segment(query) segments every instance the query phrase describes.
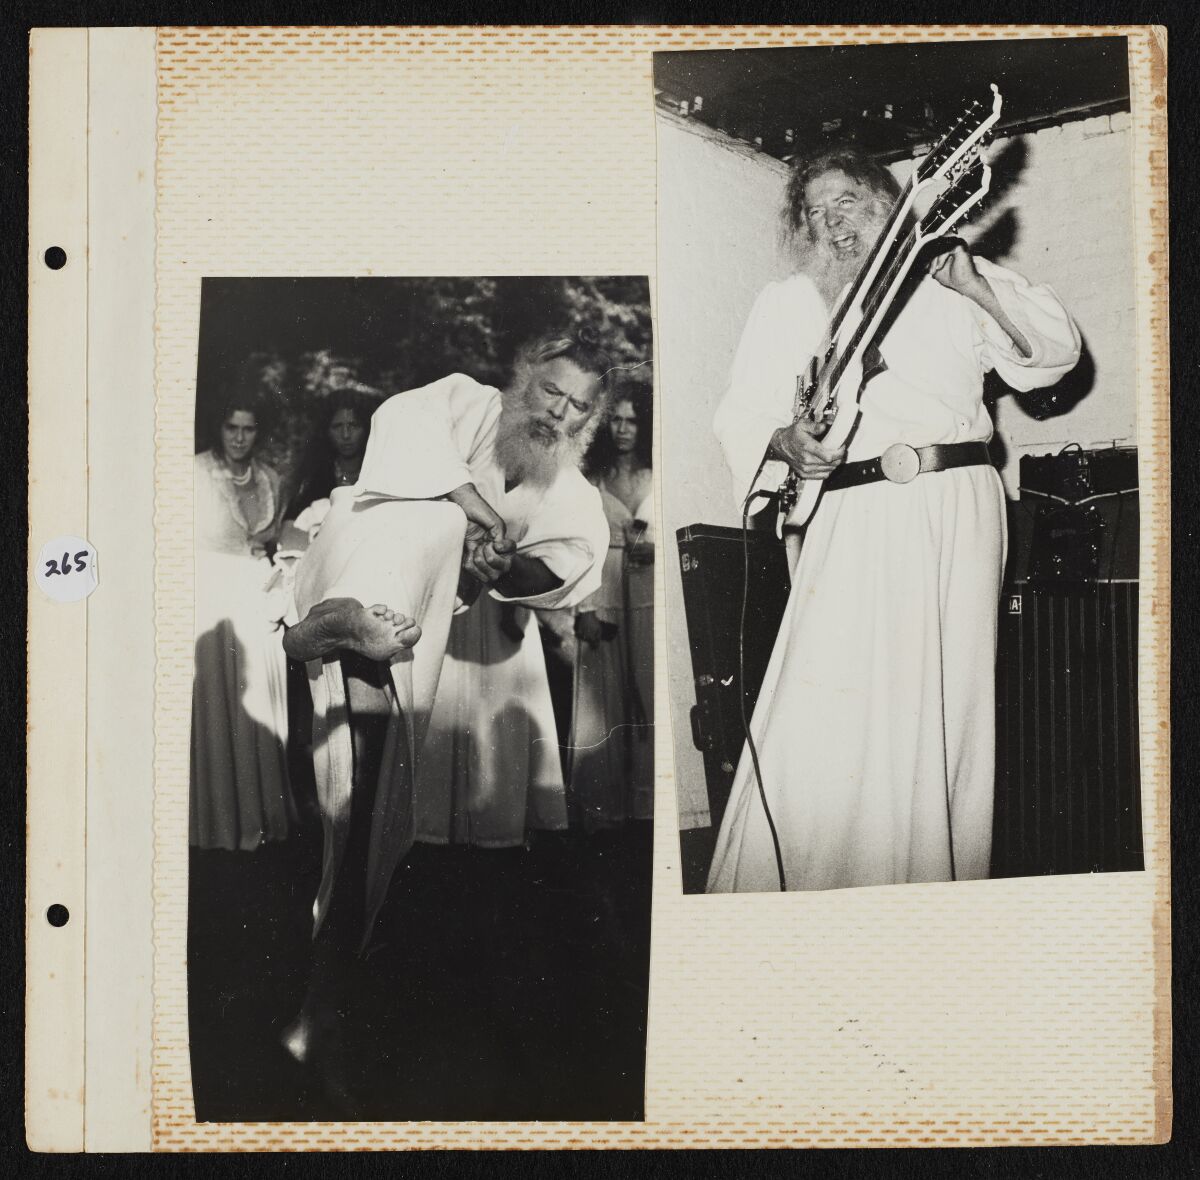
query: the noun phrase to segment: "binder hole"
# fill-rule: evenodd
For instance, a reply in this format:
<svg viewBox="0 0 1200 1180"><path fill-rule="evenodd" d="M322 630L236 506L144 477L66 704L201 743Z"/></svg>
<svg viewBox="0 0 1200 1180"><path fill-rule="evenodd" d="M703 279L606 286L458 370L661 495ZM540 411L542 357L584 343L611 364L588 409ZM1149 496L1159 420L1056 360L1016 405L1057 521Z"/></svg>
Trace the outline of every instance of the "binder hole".
<svg viewBox="0 0 1200 1180"><path fill-rule="evenodd" d="M47 249L44 254L44 259L45 263L50 269L55 270L61 269L66 265L67 259L66 252L60 247L54 246Z"/></svg>
<svg viewBox="0 0 1200 1180"><path fill-rule="evenodd" d="M47 920L51 926L58 928L66 925L70 917L68 909L64 906L56 903L50 906L46 912L46 916Z"/></svg>

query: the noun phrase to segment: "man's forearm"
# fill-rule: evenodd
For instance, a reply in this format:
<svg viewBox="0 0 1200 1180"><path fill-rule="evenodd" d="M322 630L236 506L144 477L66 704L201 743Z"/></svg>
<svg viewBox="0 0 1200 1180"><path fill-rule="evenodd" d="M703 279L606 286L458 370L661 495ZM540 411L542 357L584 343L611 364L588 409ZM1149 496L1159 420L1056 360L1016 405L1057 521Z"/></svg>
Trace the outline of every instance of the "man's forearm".
<svg viewBox="0 0 1200 1180"><path fill-rule="evenodd" d="M509 570L494 583L495 589L507 598L527 598L550 592L562 586L562 581L539 559L527 557L519 554L514 556Z"/></svg>
<svg viewBox="0 0 1200 1180"><path fill-rule="evenodd" d="M992 316L1011 340L1022 356L1026 358L1032 356L1033 350L1028 340L1007 315L993 289L986 279L981 276L979 287L971 292L968 296Z"/></svg>

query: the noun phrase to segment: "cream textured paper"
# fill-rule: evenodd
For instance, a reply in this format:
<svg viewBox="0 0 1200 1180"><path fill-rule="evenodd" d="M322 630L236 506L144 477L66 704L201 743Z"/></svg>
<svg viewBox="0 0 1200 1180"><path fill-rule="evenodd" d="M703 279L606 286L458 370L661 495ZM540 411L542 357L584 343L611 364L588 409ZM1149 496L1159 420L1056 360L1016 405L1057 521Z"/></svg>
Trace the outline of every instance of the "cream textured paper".
<svg viewBox="0 0 1200 1180"><path fill-rule="evenodd" d="M1168 438L1166 383L1165 50L1149 29L1084 31L1128 34L1134 89L1139 434L1142 440L1143 567L1140 701L1147 872L769 896L681 897L665 684L656 692L659 780L645 1124L195 1124L190 1095L186 993L188 754L192 651L192 422L200 280L205 275L655 274L655 124L650 65L653 50L1079 33L1062 28L938 29L688 28L161 30L158 37L157 583L154 1141L156 1149L917 1144L1145 1142L1169 1135L1169 935L1167 838ZM656 667L666 675L665 627L657 627Z"/></svg>
<svg viewBox="0 0 1200 1180"><path fill-rule="evenodd" d="M31 137L66 148L62 152L30 151L30 191L46 191L44 202L30 201L29 246L29 393L30 397L28 577L28 747L25 1084L27 1139L33 1148L79 1150L83 1144L85 1074L84 1037L87 733L86 657L91 600L58 604L43 596L32 575L41 544L63 533L86 534L88 523L88 445L85 407L87 306L87 104L86 39L71 30L54 30L39 40L31 57ZM67 265L54 272L42 263L44 251L54 244L67 253ZM71 918L64 927L50 927L46 915L50 905L66 906ZM81 676L65 694L60 673L64 653ZM41 56L55 60L58 76L39 69ZM76 347L59 347L64 338Z"/></svg>
<svg viewBox="0 0 1200 1180"><path fill-rule="evenodd" d="M30 549L65 531L85 537L97 552L99 579L87 602L50 603L30 578L29 781L27 890L26 1135L38 1150L146 1150L151 1142L154 622L154 283L155 33L152 29L36 29L30 37ZM66 250L66 266L52 271L42 260L51 245ZM52 903L70 910L66 926L50 927L45 912Z"/></svg>

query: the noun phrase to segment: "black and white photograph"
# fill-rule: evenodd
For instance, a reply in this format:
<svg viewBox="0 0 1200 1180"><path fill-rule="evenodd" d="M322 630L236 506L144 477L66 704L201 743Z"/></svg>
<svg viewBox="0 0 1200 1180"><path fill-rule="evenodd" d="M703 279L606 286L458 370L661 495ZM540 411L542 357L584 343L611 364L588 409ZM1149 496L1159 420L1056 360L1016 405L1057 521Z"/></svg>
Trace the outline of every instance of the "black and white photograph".
<svg viewBox="0 0 1200 1180"><path fill-rule="evenodd" d="M377 1120L642 1120L654 816L652 357L648 280L639 276L511 278L204 278L201 287L195 418L195 659L191 727L188 1001L193 1098L198 1121Z"/></svg>
<svg viewBox="0 0 1200 1180"><path fill-rule="evenodd" d="M654 68L659 180L658 336L670 697L684 893L759 893L1142 870L1137 693L1139 535L1130 94L1125 38L1087 37L655 53Z"/></svg>
<svg viewBox="0 0 1200 1180"><path fill-rule="evenodd" d="M45 26L27 37L28 305L27 671L23 918L25 1135L29 1150L58 1153L401 1152L924 1151L933 1163L1000 1149L1162 1148L1179 1134L1178 845L1182 827L1171 772L1181 697L1173 629L1173 493L1188 481L1170 308L1169 30L1159 25L748 25L727 23L389 24Z"/></svg>

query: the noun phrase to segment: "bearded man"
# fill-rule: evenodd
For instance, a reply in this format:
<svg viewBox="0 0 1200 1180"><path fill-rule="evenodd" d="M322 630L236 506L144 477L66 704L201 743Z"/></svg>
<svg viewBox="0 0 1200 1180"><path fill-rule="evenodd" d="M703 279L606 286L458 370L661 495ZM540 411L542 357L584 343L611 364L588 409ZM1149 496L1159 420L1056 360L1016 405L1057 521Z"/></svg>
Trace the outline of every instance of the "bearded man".
<svg viewBox="0 0 1200 1180"><path fill-rule="evenodd" d="M429 724L418 762L415 798L415 837L420 842L502 848L525 845L532 830L560 830L568 827L568 812L555 713L535 608L573 605L581 599L548 594L520 599L492 592L453 617ZM566 357L535 367L523 361L498 428L495 454L514 487L498 504L510 538L520 518L554 534L554 548L572 544L571 531L579 532L590 555L602 541L596 516L583 511L580 467L601 418L594 412L585 420L567 403L552 399L542 408L548 389L557 389L576 366ZM554 416L559 408L573 417L569 427ZM521 548L527 554L532 536L526 531Z"/></svg>
<svg viewBox="0 0 1200 1180"><path fill-rule="evenodd" d="M285 1045L302 1060L324 1033L326 1066L337 1052L328 1042L336 1024L338 974L351 954L365 946L395 869L414 839L414 785L433 736L429 733L453 615L470 607L485 586L497 602L535 607L571 607L597 589L609 534L599 495L579 471L579 460L605 412L611 363L591 335L582 333L539 338L519 351L512 381L503 393L460 373L391 398L376 411L357 485L335 490L330 511L295 573L296 621L283 644L291 657L307 661L314 702L314 767L325 835L322 878L315 906L314 976L304 1010L285 1035ZM462 679L450 688L464 706Z"/></svg>
<svg viewBox="0 0 1200 1180"><path fill-rule="evenodd" d="M752 490L778 488L788 473L827 481L793 571L792 590L751 725L766 796L777 831L789 890L983 878L989 875L994 779L994 671L998 600L1006 546L1005 494L986 450L993 428L982 398L984 374L993 369L1011 387L1022 391L1054 383L1074 366L1081 350L1079 332L1053 292L952 244L912 283L877 345L885 366L864 384L859 424L843 449L825 446L813 421L792 421L797 380L823 345L833 305L864 263L900 190L888 170L854 149L838 149L799 163L789 183L784 221L809 246L801 273L767 287L754 305L734 360L731 382L713 423L732 472L739 510ZM743 754L709 874L708 891L760 891L780 889L774 849L751 758ZM906 484L888 481L877 459L896 442L917 449L922 472Z"/></svg>

